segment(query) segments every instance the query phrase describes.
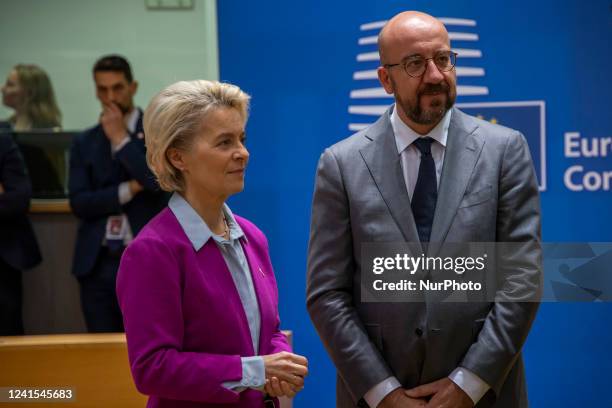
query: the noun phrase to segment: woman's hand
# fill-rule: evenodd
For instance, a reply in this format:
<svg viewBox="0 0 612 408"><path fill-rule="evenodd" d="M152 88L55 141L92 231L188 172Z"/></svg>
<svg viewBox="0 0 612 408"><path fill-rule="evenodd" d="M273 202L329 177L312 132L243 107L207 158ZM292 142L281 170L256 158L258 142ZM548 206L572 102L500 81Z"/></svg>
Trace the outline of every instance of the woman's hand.
<svg viewBox="0 0 612 408"><path fill-rule="evenodd" d="M308 362L305 357L284 351L274 354L263 356L265 368L266 382L264 389L270 396L280 396L284 395L292 397L303 388L304 382L304 378L308 373Z"/></svg>
<svg viewBox="0 0 612 408"><path fill-rule="evenodd" d="M291 385L285 381L282 381L275 377L266 380L266 383L264 387L264 392L268 395L272 397L276 397L285 396L291 398L295 396L297 392L302 391L303 387L296 388L295 386Z"/></svg>

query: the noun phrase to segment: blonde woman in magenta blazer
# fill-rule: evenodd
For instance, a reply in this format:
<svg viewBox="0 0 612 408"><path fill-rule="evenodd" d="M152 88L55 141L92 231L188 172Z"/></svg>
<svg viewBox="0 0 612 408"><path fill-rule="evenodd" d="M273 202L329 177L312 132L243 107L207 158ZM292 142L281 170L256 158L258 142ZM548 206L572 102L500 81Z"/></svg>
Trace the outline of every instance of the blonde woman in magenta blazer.
<svg viewBox="0 0 612 408"><path fill-rule="evenodd" d="M173 84L154 97L143 116L148 162L163 189L175 192L167 207L143 228L123 254L117 280L117 293L123 316L133 377L139 391L150 396L147 407L278 407L277 396L292 396L302 388L307 369L307 359L292 353L285 337L279 329L278 294L265 236L253 223L232 213L225 201L231 195L242 191L249 154L244 145L244 130L248 112L249 96L234 85L200 80Z"/></svg>

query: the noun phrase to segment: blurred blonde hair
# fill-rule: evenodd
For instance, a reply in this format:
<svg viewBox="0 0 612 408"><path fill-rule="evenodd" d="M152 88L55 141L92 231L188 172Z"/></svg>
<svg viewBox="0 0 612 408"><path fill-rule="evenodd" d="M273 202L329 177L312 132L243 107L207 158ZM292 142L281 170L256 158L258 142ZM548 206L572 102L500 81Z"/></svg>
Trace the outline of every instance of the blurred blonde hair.
<svg viewBox="0 0 612 408"><path fill-rule="evenodd" d="M174 83L155 95L144 112L143 124L147 149L147 163L155 175L161 188L166 191L184 191L185 186L183 177L180 171L172 165L167 156L168 148L175 148L181 150L187 150L191 145L195 136L200 128L204 117L212 110L225 107L237 109L246 122L248 115L250 96L234 85L217 81L195 80Z"/></svg>
<svg viewBox="0 0 612 408"><path fill-rule="evenodd" d="M61 127L61 122L62 116L57 104L53 88L50 80L47 74L43 69L36 65L30 64L19 64L12 68L16 71L19 84L24 93L24 112L32 128L48 128ZM14 121L15 117L10 120Z"/></svg>

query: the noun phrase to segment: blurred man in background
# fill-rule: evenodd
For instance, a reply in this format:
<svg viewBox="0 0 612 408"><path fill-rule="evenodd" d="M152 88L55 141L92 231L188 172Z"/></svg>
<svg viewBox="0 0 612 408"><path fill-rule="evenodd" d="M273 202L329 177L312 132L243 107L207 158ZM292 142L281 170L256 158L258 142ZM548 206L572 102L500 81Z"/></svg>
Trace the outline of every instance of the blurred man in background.
<svg viewBox="0 0 612 408"><path fill-rule="evenodd" d="M121 255L125 247L145 224L166 205L168 197L159 188L146 163L141 109L135 107L133 99L138 87L126 58L116 55L108 55L99 59L93 67L93 76L96 88L96 94L102 108L98 123L75 138L71 150L69 192L70 204L75 214L80 220L72 271L80 283L81 301L88 331L93 332L112 332L123 331L122 317L117 302L115 290L115 281Z"/></svg>

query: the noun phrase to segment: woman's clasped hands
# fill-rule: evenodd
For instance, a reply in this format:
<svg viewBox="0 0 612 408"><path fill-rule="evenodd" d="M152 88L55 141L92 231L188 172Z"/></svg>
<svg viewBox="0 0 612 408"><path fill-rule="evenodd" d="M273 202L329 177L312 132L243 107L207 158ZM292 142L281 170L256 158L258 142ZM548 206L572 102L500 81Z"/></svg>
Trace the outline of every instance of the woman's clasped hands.
<svg viewBox="0 0 612 408"><path fill-rule="evenodd" d="M263 356L265 367L266 383L263 390L270 396L275 397L286 396L291 398L304 388L304 378L308 373L308 362L306 358L302 356L284 351L274 354Z"/></svg>

